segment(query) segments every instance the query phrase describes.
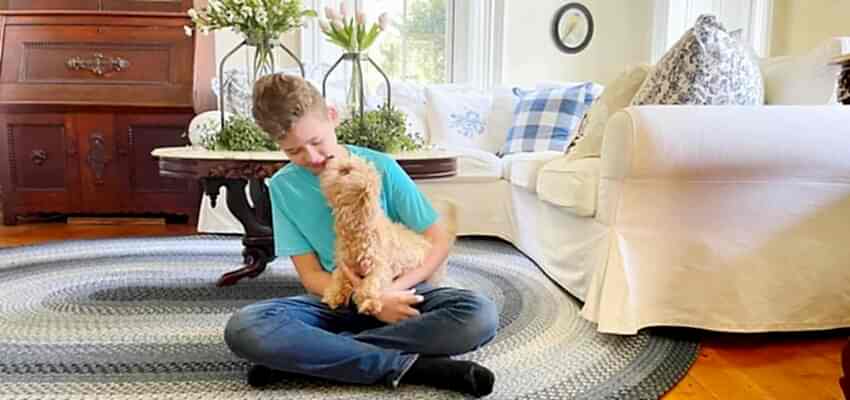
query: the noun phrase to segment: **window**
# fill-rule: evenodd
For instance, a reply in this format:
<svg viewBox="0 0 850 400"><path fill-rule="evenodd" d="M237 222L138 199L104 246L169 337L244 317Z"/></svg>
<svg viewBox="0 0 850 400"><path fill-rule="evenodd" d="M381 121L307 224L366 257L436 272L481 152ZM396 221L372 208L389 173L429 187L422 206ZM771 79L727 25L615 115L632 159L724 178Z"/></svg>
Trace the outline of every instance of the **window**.
<svg viewBox="0 0 850 400"><path fill-rule="evenodd" d="M501 67L501 37L504 0L359 0L348 2L358 9L365 11L370 19L375 19L381 12L388 12L392 24L373 47L369 49L369 56L394 80L414 80L427 83L468 82L481 87L491 86L499 82ZM302 59L311 71L314 80L322 76L341 54L339 48L326 42L317 25L311 23L302 36L301 51ZM313 0L304 2L305 7L323 11L325 6L338 8L340 0ZM374 88L382 82L379 74L370 67L364 67L367 74L367 86ZM336 81L345 79L349 71L341 71Z"/></svg>
<svg viewBox="0 0 850 400"><path fill-rule="evenodd" d="M716 15L729 31L738 31L741 40L751 45L758 55L763 57L767 55L769 48L770 18L772 14L773 0L654 0L654 32L652 61L657 62L670 47L689 29L700 14L708 13Z"/></svg>

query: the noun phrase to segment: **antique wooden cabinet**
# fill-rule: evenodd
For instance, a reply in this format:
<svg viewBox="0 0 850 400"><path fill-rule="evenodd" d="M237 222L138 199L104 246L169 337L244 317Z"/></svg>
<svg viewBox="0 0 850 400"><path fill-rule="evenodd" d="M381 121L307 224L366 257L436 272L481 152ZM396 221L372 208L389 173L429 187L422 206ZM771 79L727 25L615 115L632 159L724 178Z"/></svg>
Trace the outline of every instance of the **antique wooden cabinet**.
<svg viewBox="0 0 850 400"><path fill-rule="evenodd" d="M157 161L150 154L153 148L186 144L184 132L194 114L193 94L199 84L209 83L210 75L198 74L195 60L196 38L185 35L184 27L189 21L186 12L192 5L192 0L9 0L0 2L0 168L0 191L2 198L4 224L15 224L20 215L53 212L68 214L184 214L191 223L196 219L200 196L199 183L160 176Z"/></svg>

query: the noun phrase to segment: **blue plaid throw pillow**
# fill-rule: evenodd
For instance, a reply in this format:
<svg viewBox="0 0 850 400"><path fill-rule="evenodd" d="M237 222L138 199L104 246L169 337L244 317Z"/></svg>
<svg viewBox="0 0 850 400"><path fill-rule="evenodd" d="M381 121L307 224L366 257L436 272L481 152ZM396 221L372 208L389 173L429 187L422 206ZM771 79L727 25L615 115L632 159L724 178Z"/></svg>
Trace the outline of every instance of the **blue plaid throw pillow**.
<svg viewBox="0 0 850 400"><path fill-rule="evenodd" d="M575 133L576 128L594 100L600 95L602 86L590 82L574 86L545 88L529 91L515 90L518 100L513 113L513 122L508 134L507 140L499 155L505 155L518 152L553 151L564 151Z"/></svg>

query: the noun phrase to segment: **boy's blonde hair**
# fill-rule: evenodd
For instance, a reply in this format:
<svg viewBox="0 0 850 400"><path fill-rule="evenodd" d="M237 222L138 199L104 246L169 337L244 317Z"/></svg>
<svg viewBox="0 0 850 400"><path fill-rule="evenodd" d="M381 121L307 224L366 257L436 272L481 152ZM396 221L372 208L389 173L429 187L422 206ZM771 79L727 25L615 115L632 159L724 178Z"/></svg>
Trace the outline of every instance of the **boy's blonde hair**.
<svg viewBox="0 0 850 400"><path fill-rule="evenodd" d="M278 142L302 116L310 112L318 112L322 118L327 118L327 109L324 99L316 88L301 77L279 73L262 76L254 85L252 113L257 125L265 131L273 141Z"/></svg>

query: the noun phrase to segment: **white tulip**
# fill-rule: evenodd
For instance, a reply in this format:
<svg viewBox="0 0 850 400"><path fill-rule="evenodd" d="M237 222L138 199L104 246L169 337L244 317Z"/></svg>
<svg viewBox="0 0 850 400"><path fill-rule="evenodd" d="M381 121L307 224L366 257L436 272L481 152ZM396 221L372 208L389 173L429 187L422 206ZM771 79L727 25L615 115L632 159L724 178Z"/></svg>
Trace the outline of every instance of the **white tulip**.
<svg viewBox="0 0 850 400"><path fill-rule="evenodd" d="M348 11L347 0L342 0L339 5L339 9L341 17L344 21L346 19L348 15Z"/></svg>
<svg viewBox="0 0 850 400"><path fill-rule="evenodd" d="M323 19L319 21L320 29L321 29L323 33L329 33L331 29L331 27L328 21Z"/></svg>
<svg viewBox="0 0 850 400"><path fill-rule="evenodd" d="M383 31L387 29L390 21L389 22L389 17L386 12L381 14L378 18L378 23L381 30Z"/></svg>

